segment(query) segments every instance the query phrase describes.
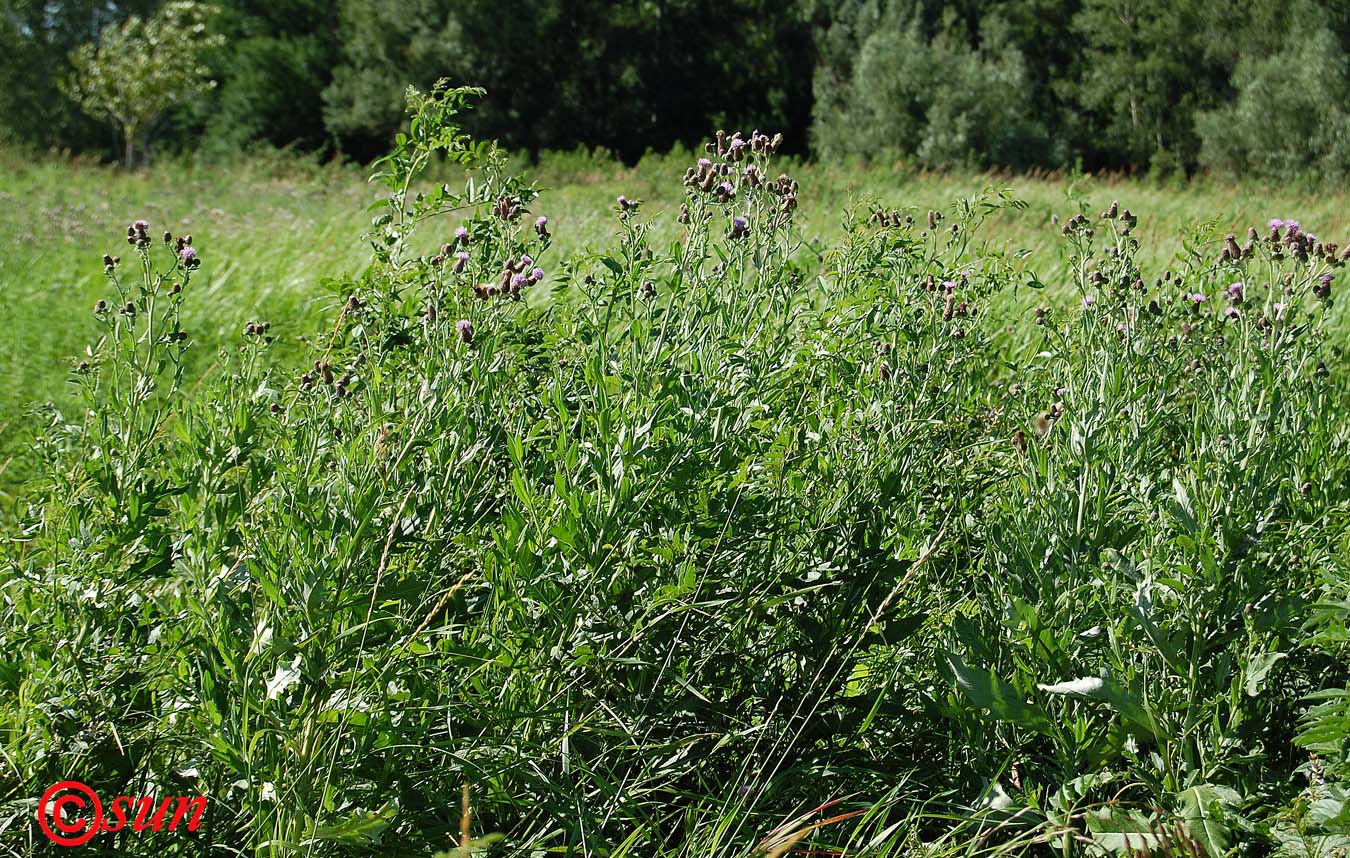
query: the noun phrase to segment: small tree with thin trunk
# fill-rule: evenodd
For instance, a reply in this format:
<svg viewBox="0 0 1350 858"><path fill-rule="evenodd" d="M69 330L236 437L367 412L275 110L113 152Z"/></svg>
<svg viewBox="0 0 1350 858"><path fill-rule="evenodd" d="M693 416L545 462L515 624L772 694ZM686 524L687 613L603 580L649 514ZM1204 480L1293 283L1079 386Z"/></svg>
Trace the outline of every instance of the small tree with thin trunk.
<svg viewBox="0 0 1350 858"><path fill-rule="evenodd" d="M201 57L203 52L223 44L223 36L208 32L207 24L212 8L192 0L172 0L146 20L135 16L102 32L97 44L87 44L71 52L72 74L63 82L66 93L89 115L117 126L123 137L125 166L133 166L137 139L165 110L215 86Z"/></svg>

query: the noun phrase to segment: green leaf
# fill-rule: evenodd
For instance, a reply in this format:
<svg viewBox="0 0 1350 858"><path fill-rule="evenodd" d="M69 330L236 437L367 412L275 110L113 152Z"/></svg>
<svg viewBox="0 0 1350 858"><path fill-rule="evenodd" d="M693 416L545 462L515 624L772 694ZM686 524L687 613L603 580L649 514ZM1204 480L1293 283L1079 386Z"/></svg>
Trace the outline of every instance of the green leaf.
<svg viewBox="0 0 1350 858"><path fill-rule="evenodd" d="M1026 701L1013 685L985 670L967 665L960 656L954 653L948 653L947 659L956 681L956 685L974 705L988 710L997 719L1048 735L1052 734L1052 725L1043 711L1038 707Z"/></svg>
<svg viewBox="0 0 1350 858"><path fill-rule="evenodd" d="M1097 846L1109 853L1126 855L1151 854L1161 846L1158 836L1152 831L1151 820L1138 810L1115 807L1106 807L1088 811L1085 816L1088 832Z"/></svg>
<svg viewBox="0 0 1350 858"><path fill-rule="evenodd" d="M346 818L334 824L316 826L311 835L302 845L309 845L319 842L327 842L358 846L367 846L378 845L383 833L391 824L398 811L397 801L391 801L374 811L359 809L354 811Z"/></svg>
<svg viewBox="0 0 1350 858"><path fill-rule="evenodd" d="M1230 788L1207 784L1201 784L1186 790L1178 795L1181 818L1186 822L1192 838L1205 848L1210 856L1222 856L1228 851L1230 836L1230 816L1241 802L1240 796Z"/></svg>
<svg viewBox="0 0 1350 858"><path fill-rule="evenodd" d="M1257 697L1261 687L1274 665L1286 657L1286 653L1274 652L1267 652L1256 657L1248 664L1246 672L1246 692L1249 697Z"/></svg>

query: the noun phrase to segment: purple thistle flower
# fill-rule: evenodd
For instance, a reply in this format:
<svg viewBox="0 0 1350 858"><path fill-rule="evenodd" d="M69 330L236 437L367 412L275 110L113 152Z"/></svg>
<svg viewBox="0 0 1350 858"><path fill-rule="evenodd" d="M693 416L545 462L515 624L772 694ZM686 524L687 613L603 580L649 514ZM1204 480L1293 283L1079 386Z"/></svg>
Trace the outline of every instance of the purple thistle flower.
<svg viewBox="0 0 1350 858"><path fill-rule="evenodd" d="M197 252L190 246L186 246L180 252L180 259L185 266L190 266L198 262Z"/></svg>
<svg viewBox="0 0 1350 858"><path fill-rule="evenodd" d="M547 228L548 220L547 216L541 216L536 219L534 227L537 234L541 237L548 237L548 232Z"/></svg>
<svg viewBox="0 0 1350 858"><path fill-rule="evenodd" d="M468 252L461 251L456 254L456 262L454 268L455 273L461 273L465 270L470 258Z"/></svg>
<svg viewBox="0 0 1350 858"><path fill-rule="evenodd" d="M1238 318L1239 312L1235 306L1230 306L1225 309L1224 316L1228 319L1233 319Z"/></svg>
<svg viewBox="0 0 1350 858"><path fill-rule="evenodd" d="M133 224L133 229L139 232L147 232L151 224L144 220L136 220Z"/></svg>
<svg viewBox="0 0 1350 858"><path fill-rule="evenodd" d="M1301 225L1298 220L1289 219L1284 222L1284 226L1293 230L1297 230L1301 229Z"/></svg>
<svg viewBox="0 0 1350 858"><path fill-rule="evenodd" d="M741 238L748 230L748 222L745 217L737 216L732 219L732 228L730 233L730 237L735 238Z"/></svg>
<svg viewBox="0 0 1350 858"><path fill-rule="evenodd" d="M1234 304L1238 304L1242 303L1244 296L1244 291L1245 285L1241 282L1236 282L1227 287L1227 294L1230 300Z"/></svg>
<svg viewBox="0 0 1350 858"><path fill-rule="evenodd" d="M1272 229L1279 229L1285 227L1285 220L1278 218L1272 218L1268 223L1268 227Z"/></svg>
<svg viewBox="0 0 1350 858"><path fill-rule="evenodd" d="M456 329L462 341L467 344L471 344L473 340L474 330L472 323L466 319L462 319L456 322Z"/></svg>
<svg viewBox="0 0 1350 858"><path fill-rule="evenodd" d="M469 242L469 232L467 228L462 225L455 230L455 239L461 244Z"/></svg>
<svg viewBox="0 0 1350 858"><path fill-rule="evenodd" d="M1208 295L1201 293L1193 293L1190 297L1191 302L1197 307L1208 300Z"/></svg>
<svg viewBox="0 0 1350 858"><path fill-rule="evenodd" d="M1095 296L1090 294L1083 296L1082 303L1084 308L1088 308L1092 307L1095 303Z"/></svg>
<svg viewBox="0 0 1350 858"><path fill-rule="evenodd" d="M513 287L518 289L527 284L527 277L523 274L517 273L511 277L511 283Z"/></svg>
<svg viewBox="0 0 1350 858"><path fill-rule="evenodd" d="M1283 320L1285 313L1286 307L1285 303L1277 302L1273 304L1273 308L1276 320Z"/></svg>
<svg viewBox="0 0 1350 858"><path fill-rule="evenodd" d="M530 267L534 261L531 256L527 255L522 255L519 260L521 268Z"/></svg>
<svg viewBox="0 0 1350 858"><path fill-rule="evenodd" d="M704 170L710 167L712 163L710 159L706 158L699 158L697 164L699 169Z"/></svg>
<svg viewBox="0 0 1350 858"><path fill-rule="evenodd" d="M532 282L540 282L544 277L544 273L543 269L539 267L535 267L531 273L530 277Z"/></svg>

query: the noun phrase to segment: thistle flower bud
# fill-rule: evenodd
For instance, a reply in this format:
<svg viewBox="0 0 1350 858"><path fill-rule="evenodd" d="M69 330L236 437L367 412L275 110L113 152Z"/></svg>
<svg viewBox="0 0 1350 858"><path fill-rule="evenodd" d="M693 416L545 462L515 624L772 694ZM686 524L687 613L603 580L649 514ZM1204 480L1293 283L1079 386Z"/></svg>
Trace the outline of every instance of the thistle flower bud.
<svg viewBox="0 0 1350 858"><path fill-rule="evenodd" d="M104 299L99 299L94 306L94 313L97 315L105 315L109 308L108 302Z"/></svg>
<svg viewBox="0 0 1350 858"><path fill-rule="evenodd" d="M1322 275L1312 289L1314 296L1321 300L1326 300L1330 298L1331 292L1331 284L1334 278L1330 273Z"/></svg>
<svg viewBox="0 0 1350 858"><path fill-rule="evenodd" d="M682 203L677 218L678 223L683 224L688 224L690 221L690 213L687 204Z"/></svg>
<svg viewBox="0 0 1350 858"><path fill-rule="evenodd" d="M650 280L645 280L640 289L640 294L645 298L652 298L655 294L655 284Z"/></svg>
<svg viewBox="0 0 1350 858"><path fill-rule="evenodd" d="M1104 217L1110 219L1116 219L1119 215L1119 206L1118 201L1113 200Z"/></svg>

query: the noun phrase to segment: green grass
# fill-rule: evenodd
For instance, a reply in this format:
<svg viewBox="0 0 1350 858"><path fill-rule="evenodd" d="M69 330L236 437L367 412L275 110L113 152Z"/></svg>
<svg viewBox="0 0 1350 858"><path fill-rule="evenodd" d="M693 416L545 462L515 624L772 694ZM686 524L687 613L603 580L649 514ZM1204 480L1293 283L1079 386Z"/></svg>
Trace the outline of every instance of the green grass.
<svg viewBox="0 0 1350 858"><path fill-rule="evenodd" d="M1221 256L1224 232L1291 215L1323 236L1345 235L1346 202L1202 185L1173 191L1117 180L1007 179L1022 202L984 188L1002 179L774 162L761 152L751 162L801 181L800 210L785 217L785 193L748 185L727 202L679 186L687 157L655 158L631 170L571 155L537 165L542 194L491 159L466 187L455 174L443 196L397 193L381 208L358 172L271 161L135 175L49 164L15 168L14 187L47 199L5 260L16 339L5 360L34 398L61 398L66 418L15 455L9 475L33 474L16 537L0 544L0 850L42 854L33 801L53 782L75 777L105 794L200 793L211 797L205 835L105 833L89 847L107 854L302 856L473 854L494 831L503 855L748 858L799 848L871 858L900 855L1320 854L1347 846L1347 559L1350 555L1350 417L1340 304L1341 264L1264 240L1238 261ZM388 167L388 185L429 191L427 142L446 132L444 102L432 98ZM193 237L204 265L188 269L155 239L123 256L110 283L98 262L135 216ZM528 268L526 253L549 272L520 302L470 289ZM843 216L862 193L915 213L914 225ZM460 222L470 227L465 274L430 256ZM548 216L556 242L495 213L505 199ZM373 259L356 237L375 216L382 238ZM1113 198L1139 214L1141 227L1101 214ZM1049 217L1075 214L1083 197L1087 217L1062 236ZM98 338L78 373L57 357ZM246 319L269 320L275 341L240 331ZM92 317L100 296L132 309ZM468 784L472 820L461 830L460 788ZM620 214L617 194L645 202Z"/></svg>

